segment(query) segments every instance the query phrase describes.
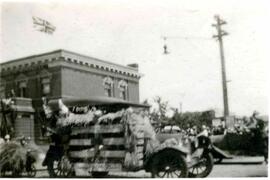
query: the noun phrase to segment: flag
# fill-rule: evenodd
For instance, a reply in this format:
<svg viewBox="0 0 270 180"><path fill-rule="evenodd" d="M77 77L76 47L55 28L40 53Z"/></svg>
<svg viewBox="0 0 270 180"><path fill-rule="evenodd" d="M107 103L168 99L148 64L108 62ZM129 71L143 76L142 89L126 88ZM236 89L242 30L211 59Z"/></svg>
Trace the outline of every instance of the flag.
<svg viewBox="0 0 270 180"><path fill-rule="evenodd" d="M42 32L50 34L53 34L54 30L55 32L56 27L52 25L52 24L45 20L38 17L32 17L34 26L35 29Z"/></svg>

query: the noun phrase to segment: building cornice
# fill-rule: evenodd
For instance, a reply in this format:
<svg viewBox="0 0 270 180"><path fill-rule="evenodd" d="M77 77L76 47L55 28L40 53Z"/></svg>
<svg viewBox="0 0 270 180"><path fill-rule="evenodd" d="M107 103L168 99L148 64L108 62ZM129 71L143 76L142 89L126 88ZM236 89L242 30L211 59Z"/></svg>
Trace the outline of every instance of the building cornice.
<svg viewBox="0 0 270 180"><path fill-rule="evenodd" d="M138 78L142 77L142 74L138 72L138 69L133 67L120 65L115 63L109 62L77 53L65 50L60 49L55 51L39 54L17 59L11 61L5 62L0 64L0 72L7 72L20 69L20 70L23 69L36 66L36 65L51 64L58 64L55 62L60 61L64 61L73 64L79 65L93 69L93 68L96 69L115 73L132 77Z"/></svg>
<svg viewBox="0 0 270 180"><path fill-rule="evenodd" d="M83 72L90 73L95 75L110 76L116 78L129 80L128 81L138 82L139 78L140 77L134 76L131 74L124 74L120 72L116 73L112 71L107 71L98 69L85 66L81 65L77 65L65 62L59 62L58 60L58 62L50 64L50 67L60 67L64 70L66 69Z"/></svg>

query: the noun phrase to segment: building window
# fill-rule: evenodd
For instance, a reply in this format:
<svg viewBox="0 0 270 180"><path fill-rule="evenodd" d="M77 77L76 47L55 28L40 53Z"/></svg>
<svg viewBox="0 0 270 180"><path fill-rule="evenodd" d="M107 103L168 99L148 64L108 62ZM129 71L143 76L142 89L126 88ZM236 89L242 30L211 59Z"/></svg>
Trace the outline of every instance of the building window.
<svg viewBox="0 0 270 180"><path fill-rule="evenodd" d="M5 98L5 84L4 80L0 79L0 98Z"/></svg>
<svg viewBox="0 0 270 180"><path fill-rule="evenodd" d="M19 97L26 97L27 83L26 81L19 81L18 84L19 93Z"/></svg>
<svg viewBox="0 0 270 180"><path fill-rule="evenodd" d="M105 90L105 95L109 97L112 97L112 89L110 84L106 83L105 84L105 88L104 86Z"/></svg>
<svg viewBox="0 0 270 180"><path fill-rule="evenodd" d="M119 81L118 87L120 91L120 98L124 100L127 100L128 98L128 85L126 81L124 80L120 80L122 81Z"/></svg>
<svg viewBox="0 0 270 180"><path fill-rule="evenodd" d="M113 97L114 96L113 89L113 82L112 78L108 77L106 77L105 79L104 77L103 84L105 92L105 95L109 97Z"/></svg>
<svg viewBox="0 0 270 180"><path fill-rule="evenodd" d="M45 77L41 79L41 83L42 95L45 96L50 94L51 90L50 82L50 78L49 77Z"/></svg>
<svg viewBox="0 0 270 180"><path fill-rule="evenodd" d="M17 78L16 77L17 89L18 90L17 93L18 97L27 97L27 83L28 79L27 76L26 76L23 74L19 74Z"/></svg>
<svg viewBox="0 0 270 180"><path fill-rule="evenodd" d="M123 86L122 89L120 91L120 98L124 99L122 100L127 100L127 94L126 90L124 90Z"/></svg>

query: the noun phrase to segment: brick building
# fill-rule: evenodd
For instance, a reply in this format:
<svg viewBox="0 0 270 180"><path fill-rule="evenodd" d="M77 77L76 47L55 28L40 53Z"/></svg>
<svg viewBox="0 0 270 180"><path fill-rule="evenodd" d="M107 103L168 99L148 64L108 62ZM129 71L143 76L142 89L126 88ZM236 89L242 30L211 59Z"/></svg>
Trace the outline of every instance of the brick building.
<svg viewBox="0 0 270 180"><path fill-rule="evenodd" d="M10 61L0 64L1 74L1 86L0 90L1 96L6 95L13 89L17 97L24 97L34 99L39 99L44 96L51 98L60 97L81 97L83 98L89 96L107 96L125 99L126 101L139 102L139 80L141 75L138 71L138 67L136 64L124 66L108 62L65 50L57 50L52 52L31 56Z"/></svg>
<svg viewBox="0 0 270 180"><path fill-rule="evenodd" d="M90 96L105 96L123 99L127 101L138 103L139 101L139 81L142 75L138 71L138 64L133 64L125 66L101 60L76 53L65 50L57 50L50 52L26 57L6 62L0 64L0 71L1 75L0 84L0 97L7 97L12 90L15 92L15 96L20 98L19 102L22 102L24 98L29 106L29 99L35 112L40 111L41 105L41 97L47 97L48 99L61 98L67 98L71 97L86 98ZM38 123L35 119L35 124L39 124Z"/></svg>

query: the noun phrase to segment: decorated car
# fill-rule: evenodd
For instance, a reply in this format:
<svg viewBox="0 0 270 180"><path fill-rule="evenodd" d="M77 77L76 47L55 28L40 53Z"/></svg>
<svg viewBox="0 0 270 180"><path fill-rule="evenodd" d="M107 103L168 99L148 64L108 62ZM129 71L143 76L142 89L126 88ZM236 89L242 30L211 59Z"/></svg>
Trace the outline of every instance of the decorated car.
<svg viewBox="0 0 270 180"><path fill-rule="evenodd" d="M148 117L148 112L149 106L112 98L105 98L93 97L86 99L59 99L51 100L43 105L47 120L43 127L51 138L51 144L43 163L47 168L50 176L55 177L60 176L64 177L79 176L82 171L90 174L94 177L104 177L110 172L136 171L143 170L152 174L152 177L166 178L179 177L205 177L210 174L213 167L213 158L210 152L211 144L209 138L204 136L194 137L183 136L178 138L171 137L160 142L153 128Z"/></svg>

